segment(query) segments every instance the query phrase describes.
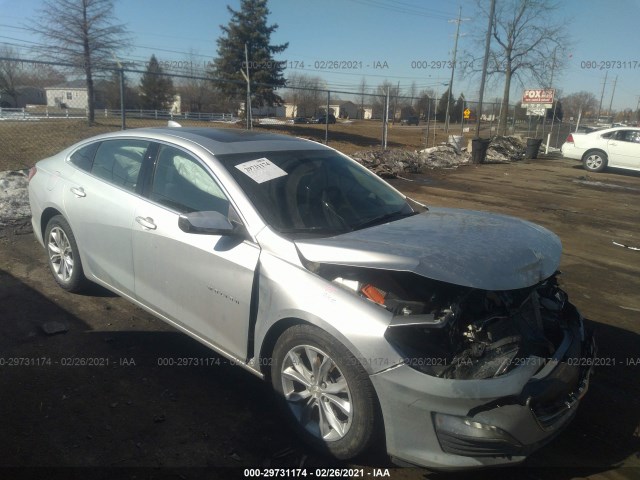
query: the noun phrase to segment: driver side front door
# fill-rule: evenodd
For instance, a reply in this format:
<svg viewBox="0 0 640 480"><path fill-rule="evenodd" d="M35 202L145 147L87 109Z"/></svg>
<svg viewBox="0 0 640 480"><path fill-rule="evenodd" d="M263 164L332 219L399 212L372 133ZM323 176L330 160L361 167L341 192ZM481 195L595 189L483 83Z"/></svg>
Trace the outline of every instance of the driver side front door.
<svg viewBox="0 0 640 480"><path fill-rule="evenodd" d="M200 160L184 150L168 145L160 145L148 197L140 200L135 210L133 228L133 249L136 297L144 304L196 337L242 360L246 359L252 287L260 250L256 243L240 237L186 233L177 226L180 213L214 210L228 216L231 204L209 171Z"/></svg>

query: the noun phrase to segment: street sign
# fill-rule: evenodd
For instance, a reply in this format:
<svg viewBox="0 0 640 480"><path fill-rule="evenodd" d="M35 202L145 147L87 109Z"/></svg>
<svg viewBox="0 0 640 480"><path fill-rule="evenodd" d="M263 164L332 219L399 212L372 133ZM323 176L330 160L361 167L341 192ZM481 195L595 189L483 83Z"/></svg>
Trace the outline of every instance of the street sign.
<svg viewBox="0 0 640 480"><path fill-rule="evenodd" d="M552 104L554 99L555 89L528 89L524 91L522 101L523 104Z"/></svg>
<svg viewBox="0 0 640 480"><path fill-rule="evenodd" d="M535 116L542 116L546 114L546 111L545 104L528 104L527 106L527 110L526 115Z"/></svg>
<svg viewBox="0 0 640 480"><path fill-rule="evenodd" d="M463 113L464 119L468 119L470 118L471 110L467 108L468 109L465 109Z"/></svg>

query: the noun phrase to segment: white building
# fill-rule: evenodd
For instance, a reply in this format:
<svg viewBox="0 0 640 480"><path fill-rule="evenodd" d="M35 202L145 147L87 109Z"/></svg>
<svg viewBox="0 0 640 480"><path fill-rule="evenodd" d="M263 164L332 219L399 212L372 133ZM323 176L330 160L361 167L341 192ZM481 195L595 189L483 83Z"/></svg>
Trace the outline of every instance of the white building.
<svg viewBox="0 0 640 480"><path fill-rule="evenodd" d="M45 88L46 96L46 104L50 107L69 108L86 109L88 106L88 100L87 89L85 80L73 80L54 86ZM101 82L94 82L94 95L96 108L104 108L104 94Z"/></svg>

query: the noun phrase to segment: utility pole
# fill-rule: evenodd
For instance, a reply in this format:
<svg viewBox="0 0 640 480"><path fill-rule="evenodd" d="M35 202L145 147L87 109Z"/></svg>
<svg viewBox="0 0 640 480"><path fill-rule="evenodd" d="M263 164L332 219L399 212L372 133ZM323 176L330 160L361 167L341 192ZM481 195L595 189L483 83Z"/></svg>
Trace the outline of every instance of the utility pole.
<svg viewBox="0 0 640 480"><path fill-rule="evenodd" d="M397 87L396 91L395 100L394 106L393 113L392 125L395 125L395 121L398 103L400 81L397 82Z"/></svg>
<svg viewBox="0 0 640 480"><path fill-rule="evenodd" d="M605 72L605 77L601 94L600 100L596 122L599 122L599 120L601 112L602 103L606 86L607 81L608 71Z"/></svg>
<svg viewBox="0 0 640 480"><path fill-rule="evenodd" d="M387 149L388 126L388 118L390 102L390 90L388 86L387 89L385 99L384 115L383 126L383 149Z"/></svg>
<svg viewBox="0 0 640 480"><path fill-rule="evenodd" d="M117 65L119 74L120 101L121 119L121 130L126 130L126 123L125 100L125 94L126 94L124 70L123 66L120 61L116 56L115 53L112 53Z"/></svg>
<svg viewBox="0 0 640 480"><path fill-rule="evenodd" d="M480 119L481 115L487 69L490 50L491 35L492 31L495 12L495 6L496 0L491 0L488 26L485 44L485 49L481 79L479 96L478 109L476 116L476 137L480 137Z"/></svg>
<svg viewBox="0 0 640 480"><path fill-rule="evenodd" d="M551 74L550 79L549 88L553 88L553 80L556 62L556 53L557 47L555 47L553 51L553 58L551 68ZM557 99L555 97L555 91L554 93L554 98L555 102L553 105L553 114L551 128L552 133L554 122L557 103ZM545 113L543 118L542 137L544 137L545 128L546 124L546 108Z"/></svg>
<svg viewBox="0 0 640 480"><path fill-rule="evenodd" d="M247 83L246 99L245 106L245 112L247 124L247 130L252 130L252 115L251 96L250 83L249 70L248 51L248 47L246 42L245 45L245 61L246 73L241 70L241 74L242 73Z"/></svg>
<svg viewBox="0 0 640 480"><path fill-rule="evenodd" d="M457 49L461 19L461 5L459 8L459 14L457 20L452 20L457 23L453 54L453 60L452 64L450 80L449 85L449 98L447 98L447 106L445 116L445 136L449 135L448 134L449 124L449 120L450 100L453 93L452 88L453 84L457 53Z"/></svg>
<svg viewBox="0 0 640 480"><path fill-rule="evenodd" d="M612 116L612 105L616 87L618 77L616 74L616 77L614 81L613 88L610 101L609 108L609 116ZM613 122L613 117L612 119L612 124Z"/></svg>

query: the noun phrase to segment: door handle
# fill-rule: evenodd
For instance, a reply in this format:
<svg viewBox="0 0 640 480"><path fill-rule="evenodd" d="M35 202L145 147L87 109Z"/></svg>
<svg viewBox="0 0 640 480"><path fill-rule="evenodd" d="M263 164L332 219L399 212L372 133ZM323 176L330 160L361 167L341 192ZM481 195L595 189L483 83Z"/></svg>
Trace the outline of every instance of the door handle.
<svg viewBox="0 0 640 480"><path fill-rule="evenodd" d="M139 216L135 218L136 222L143 226L144 228L152 230L155 230L157 227L151 217L143 217Z"/></svg>
<svg viewBox="0 0 640 480"><path fill-rule="evenodd" d="M617 143L615 142L609 142L609 145L613 146L617 146Z"/></svg>
<svg viewBox="0 0 640 480"><path fill-rule="evenodd" d="M72 193L78 197L86 197L86 194L83 188L81 187L71 187L70 189Z"/></svg>

